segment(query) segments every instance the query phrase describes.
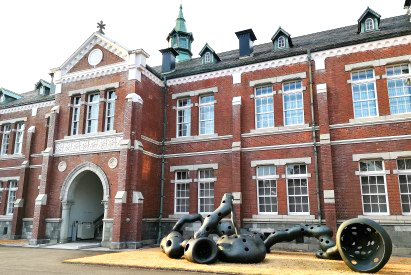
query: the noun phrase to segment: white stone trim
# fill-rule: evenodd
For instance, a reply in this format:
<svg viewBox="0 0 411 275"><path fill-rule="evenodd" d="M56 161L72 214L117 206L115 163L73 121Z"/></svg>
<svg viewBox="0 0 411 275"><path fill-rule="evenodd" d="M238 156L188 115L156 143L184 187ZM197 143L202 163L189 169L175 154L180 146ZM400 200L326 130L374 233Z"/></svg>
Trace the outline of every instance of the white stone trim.
<svg viewBox="0 0 411 275"><path fill-rule="evenodd" d="M331 140L330 142L330 134L321 134L320 137L320 144L330 144Z"/></svg>
<svg viewBox="0 0 411 275"><path fill-rule="evenodd" d="M279 145L265 146L254 147L242 148L242 152L254 152L259 151L274 150L278 150L294 148L299 148L312 147L314 144L311 142L307 143L304 143L288 144Z"/></svg>
<svg viewBox="0 0 411 275"><path fill-rule="evenodd" d="M11 113L19 112L28 110L32 110L34 108L41 108L45 107L54 106L55 105L55 101L53 99L52 101L48 101L32 104L25 105L13 107L2 109L0 109L0 114L4 114Z"/></svg>
<svg viewBox="0 0 411 275"><path fill-rule="evenodd" d="M260 214L258 215L254 215L253 214L252 219L243 219L243 221L247 223L258 222L308 222L312 223L311 222L315 221L315 216L313 215L280 215L264 214Z"/></svg>
<svg viewBox="0 0 411 275"><path fill-rule="evenodd" d="M325 83L321 84L317 84L316 88L317 92L317 94L326 93L327 93L327 84Z"/></svg>
<svg viewBox="0 0 411 275"><path fill-rule="evenodd" d="M195 171L201 169L213 169L215 170L219 168L218 163L208 163L206 164L187 165L179 166L170 166L170 172L172 172L184 170Z"/></svg>
<svg viewBox="0 0 411 275"><path fill-rule="evenodd" d="M25 157L24 155L20 154L13 154L11 155L0 155L0 161L7 160L22 159L26 158Z"/></svg>
<svg viewBox="0 0 411 275"><path fill-rule="evenodd" d="M345 65L345 71L350 71L365 68L375 67L401 63L410 63L411 61L411 55L405 55L403 56L399 56L388 58L380 59L364 62L356 63Z"/></svg>
<svg viewBox="0 0 411 275"><path fill-rule="evenodd" d="M134 204L142 204L144 200L144 196L143 196L142 192L137 192L133 191L133 195L132 202Z"/></svg>
<svg viewBox="0 0 411 275"><path fill-rule="evenodd" d="M384 124L398 123L405 122L410 122L411 120L411 113L407 113L405 114L391 115L359 119L350 119L350 123L346 123L330 125L330 129L337 129L353 127L368 126Z"/></svg>
<svg viewBox="0 0 411 275"><path fill-rule="evenodd" d="M410 157L411 155L411 151L400 151L396 152L380 152L376 153L360 154L354 154L352 155L353 161L359 161L363 159L376 159L393 160L397 159L401 157Z"/></svg>
<svg viewBox="0 0 411 275"><path fill-rule="evenodd" d="M335 203L335 197L334 190L324 190L324 203L328 203L333 204Z"/></svg>
<svg viewBox="0 0 411 275"><path fill-rule="evenodd" d="M112 82L114 83L109 83L107 84L90 87L76 90L69 91L68 94L70 96L85 94L87 93L99 91L103 91L111 89L115 89L119 87L119 82Z"/></svg>
<svg viewBox="0 0 411 275"><path fill-rule="evenodd" d="M111 64L109 65L97 67L93 69L88 70L75 72L62 76L60 82L56 82L57 84L64 83L68 83L89 79L91 79L108 75L110 75L122 72L128 71L128 65L126 61L123 62Z"/></svg>
<svg viewBox="0 0 411 275"><path fill-rule="evenodd" d="M370 215L358 215L358 218L366 218L371 219L381 224L410 224L411 222L411 215L387 215L389 214L383 215L378 215L372 214Z"/></svg>
<svg viewBox="0 0 411 275"><path fill-rule="evenodd" d="M279 159L261 160L257 160L251 161L251 167L255 167L261 165L274 165L278 166L282 165L286 165L290 163L300 163L311 164L311 157L305 157L303 158L297 158Z"/></svg>
<svg viewBox="0 0 411 275"><path fill-rule="evenodd" d="M236 72L233 72L232 74L233 84L241 84L242 79L241 78L242 72L240 71Z"/></svg>
<svg viewBox="0 0 411 275"><path fill-rule="evenodd" d="M142 135L141 134L141 139L146 141L155 145L159 145L158 146L162 145L162 142L157 141L146 136Z"/></svg>
<svg viewBox="0 0 411 275"><path fill-rule="evenodd" d="M257 85L272 84L287 81L291 80L304 79L307 77L306 74L306 72L299 72L301 73L296 73L292 74L279 76L270 78L256 80L250 81L249 86L252 87L259 86Z"/></svg>
<svg viewBox="0 0 411 275"><path fill-rule="evenodd" d="M151 157L156 158L161 158L162 156L163 155L158 155L148 151L144 150L143 149L143 154L144 154Z"/></svg>
<svg viewBox="0 0 411 275"><path fill-rule="evenodd" d="M172 94L172 99L177 99L185 97L191 97L200 95L204 94L213 93L217 93L218 91L218 87L209 87L211 88L207 88L198 90L184 92L180 93L176 93Z"/></svg>
<svg viewBox="0 0 411 275"><path fill-rule="evenodd" d="M268 128L256 129L252 129L251 128L250 133L247 133L241 134L241 137L251 137L269 135L282 134L300 132L312 131L312 129L313 128L309 127L309 124L305 124L303 125L299 125L285 126Z"/></svg>
<svg viewBox="0 0 411 275"><path fill-rule="evenodd" d="M171 141L167 141L166 144L167 145L179 144L196 142L213 141L217 140L221 140L232 139L233 137L232 135L218 136L218 134L212 134L210 135L206 135L194 136L186 137L172 138ZM158 144L161 145L161 144L162 143Z"/></svg>
<svg viewBox="0 0 411 275"><path fill-rule="evenodd" d="M352 123L359 123L380 122L390 120L402 119L411 118L411 113L405 113L403 114L393 115L381 116L364 118L350 119L349 122Z"/></svg>
<svg viewBox="0 0 411 275"><path fill-rule="evenodd" d="M6 120L0 121L0 125L9 124L11 124L24 121L25 122L27 121L27 117L20 117L22 118L17 118Z"/></svg>
<svg viewBox="0 0 411 275"><path fill-rule="evenodd" d="M46 217L45 222L52 223L59 223L63 220L60 218L47 218Z"/></svg>
<svg viewBox="0 0 411 275"><path fill-rule="evenodd" d="M145 67L141 69L143 70L141 71L143 75L144 75L149 79L159 86L161 87L165 87L164 86L163 80L162 80L148 70Z"/></svg>
<svg viewBox="0 0 411 275"><path fill-rule="evenodd" d="M0 170L1 171L17 170L19 170L21 169L21 166L16 166L12 167L1 167Z"/></svg>
<svg viewBox="0 0 411 275"><path fill-rule="evenodd" d="M331 141L331 145L353 144L363 143L376 142L394 141L403 140L407 140L411 139L411 135L402 135L398 136L389 136L379 137L365 138L353 139L345 140Z"/></svg>
<svg viewBox="0 0 411 275"><path fill-rule="evenodd" d="M163 157L168 158L177 158L184 157L201 156L208 155L223 154L232 153L232 150L230 149L226 149L224 150L217 150L209 151L193 152L185 153L171 154L167 154Z"/></svg>
<svg viewBox="0 0 411 275"><path fill-rule="evenodd" d="M241 105L242 103L241 101L242 97L240 96L235 96L237 97L233 97L232 100L232 104L233 106L237 105Z"/></svg>
<svg viewBox="0 0 411 275"><path fill-rule="evenodd" d="M40 194L36 197L35 201L35 205L47 205L47 194Z"/></svg>
<svg viewBox="0 0 411 275"><path fill-rule="evenodd" d="M143 100L140 95L139 95L135 93L129 93L128 95L127 93L126 100L129 101L130 101L134 103L138 103L143 104Z"/></svg>
<svg viewBox="0 0 411 275"><path fill-rule="evenodd" d="M93 163L89 162L84 162L73 169L64 180L60 193L60 200L63 202L72 201L72 192L71 187L73 183L75 178L81 173L85 171L90 171L95 173L99 178L101 182L103 189L103 200L108 201L110 194L110 188L108 179L106 175L102 169L97 165Z"/></svg>

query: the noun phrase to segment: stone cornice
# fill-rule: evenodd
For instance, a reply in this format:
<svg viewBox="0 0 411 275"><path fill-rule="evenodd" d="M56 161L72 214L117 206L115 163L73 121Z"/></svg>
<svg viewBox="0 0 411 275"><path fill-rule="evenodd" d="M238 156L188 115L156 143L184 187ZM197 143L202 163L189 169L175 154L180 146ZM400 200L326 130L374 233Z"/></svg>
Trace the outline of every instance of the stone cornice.
<svg viewBox="0 0 411 275"><path fill-rule="evenodd" d="M55 105L55 101L53 99L52 101L48 101L37 103L24 105L13 107L2 109L0 109L0 114L4 114L18 112L24 111L31 110L34 108L41 108L45 107L54 106Z"/></svg>

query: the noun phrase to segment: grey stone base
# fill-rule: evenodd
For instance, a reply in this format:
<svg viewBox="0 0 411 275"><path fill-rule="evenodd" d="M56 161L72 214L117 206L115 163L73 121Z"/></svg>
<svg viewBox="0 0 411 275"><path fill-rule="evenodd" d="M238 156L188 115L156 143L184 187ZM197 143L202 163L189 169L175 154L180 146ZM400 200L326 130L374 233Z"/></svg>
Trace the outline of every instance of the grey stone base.
<svg viewBox="0 0 411 275"><path fill-rule="evenodd" d="M141 248L143 246L142 242L112 242L111 245L111 249L134 249Z"/></svg>
<svg viewBox="0 0 411 275"><path fill-rule="evenodd" d="M33 223L32 219L26 219L28 220L23 219L22 237L22 238L26 239L30 239L32 237L32 233Z"/></svg>
<svg viewBox="0 0 411 275"><path fill-rule="evenodd" d="M29 239L29 245L35 246L43 244L47 244L51 241L48 239Z"/></svg>
<svg viewBox="0 0 411 275"><path fill-rule="evenodd" d="M12 222L10 221L0 221L0 239L10 239L11 237L11 232Z"/></svg>

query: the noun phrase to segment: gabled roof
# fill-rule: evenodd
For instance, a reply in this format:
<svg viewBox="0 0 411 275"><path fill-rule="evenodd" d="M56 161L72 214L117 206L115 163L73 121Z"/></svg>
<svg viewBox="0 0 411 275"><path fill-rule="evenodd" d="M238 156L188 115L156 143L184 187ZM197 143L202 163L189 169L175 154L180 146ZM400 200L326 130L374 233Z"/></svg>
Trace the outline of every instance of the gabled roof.
<svg viewBox="0 0 411 275"><path fill-rule="evenodd" d="M194 37L192 33L190 32L177 31L174 27L173 29L168 35L166 39L168 41L169 41L171 37L174 33L186 35L190 37L192 41L194 41Z"/></svg>
<svg viewBox="0 0 411 275"><path fill-rule="evenodd" d="M5 95L9 97L11 97L15 99L20 99L21 97L21 95L15 93L7 89L3 88L0 87L0 92Z"/></svg>
<svg viewBox="0 0 411 275"><path fill-rule="evenodd" d="M272 37L271 40L274 42L275 39L282 34L283 34L288 38L289 46L291 47L293 46L292 42L291 35L287 32L280 26L276 32Z"/></svg>
<svg viewBox="0 0 411 275"><path fill-rule="evenodd" d="M44 81L46 80L41 79L35 84L35 88L37 89L41 86L45 86L46 87L51 88L51 83Z"/></svg>
<svg viewBox="0 0 411 275"><path fill-rule="evenodd" d="M381 15L376 12L370 8L368 6L367 8L358 20L358 33L362 32L361 31L361 23L364 18L369 14L370 14L377 18L378 22L379 25L380 21Z"/></svg>
<svg viewBox="0 0 411 275"><path fill-rule="evenodd" d="M202 49L199 54L200 56L204 56L202 55L207 51L205 50L209 50L214 56L215 60L220 61L221 61L221 60L217 54L208 44L207 42Z"/></svg>
<svg viewBox="0 0 411 275"><path fill-rule="evenodd" d="M78 61L88 53L90 49L94 47L97 44L103 47L114 54L127 61L130 50L123 46L112 40L106 36L98 32L94 32L66 61L59 67L51 70L54 72L60 70L62 70L64 74L68 72Z"/></svg>

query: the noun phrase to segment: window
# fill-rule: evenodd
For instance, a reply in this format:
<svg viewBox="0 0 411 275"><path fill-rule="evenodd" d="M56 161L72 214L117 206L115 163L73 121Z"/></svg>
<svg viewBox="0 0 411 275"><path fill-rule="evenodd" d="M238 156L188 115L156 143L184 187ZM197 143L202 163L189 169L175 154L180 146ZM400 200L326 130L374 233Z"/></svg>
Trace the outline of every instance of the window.
<svg viewBox="0 0 411 275"><path fill-rule="evenodd" d="M1 151L1 155L6 155L8 152L9 139L10 139L11 126L10 124L7 124L3 125L3 131L2 142Z"/></svg>
<svg viewBox="0 0 411 275"><path fill-rule="evenodd" d="M191 135L190 130L191 132L191 99L181 99L177 101L177 137L186 137Z"/></svg>
<svg viewBox="0 0 411 275"><path fill-rule="evenodd" d="M374 20L371 18L367 18L365 21L365 31L371 31L375 29Z"/></svg>
<svg viewBox="0 0 411 275"><path fill-rule="evenodd" d="M13 213L14 205L15 199L16 201L17 185L17 181L13 180L14 181L9 181L9 185L8 198L7 204L6 215L12 215Z"/></svg>
<svg viewBox="0 0 411 275"><path fill-rule="evenodd" d="M274 127L274 101L272 87L269 87L262 87L256 88L255 93L255 102L256 122L256 129Z"/></svg>
<svg viewBox="0 0 411 275"><path fill-rule="evenodd" d="M179 40L180 44L179 45L180 48L188 48L188 44L187 40L188 42L187 38L183 37L180 37Z"/></svg>
<svg viewBox="0 0 411 275"><path fill-rule="evenodd" d="M210 52L206 52L204 56L204 63L211 63L212 61L212 56Z"/></svg>
<svg viewBox="0 0 411 275"><path fill-rule="evenodd" d="M23 135L24 137L25 123L23 122L19 122L16 126L16 134L15 141L14 154L20 154L22 153Z"/></svg>
<svg viewBox="0 0 411 275"><path fill-rule="evenodd" d="M401 202L403 214L411 214L411 158L407 159L401 159L397 160L398 173L399 181L399 185L401 198Z"/></svg>
<svg viewBox="0 0 411 275"><path fill-rule="evenodd" d="M71 131L71 135L78 135L79 127L80 115L81 97L79 96L74 96L72 102L72 116Z"/></svg>
<svg viewBox="0 0 411 275"><path fill-rule="evenodd" d="M97 93L95 94L91 94L88 96L87 117L87 128L86 133L96 133L98 129L98 125L99 105L99 94Z"/></svg>
<svg viewBox="0 0 411 275"><path fill-rule="evenodd" d="M277 195L277 184L276 167L273 165L268 165L266 166L257 166L257 185L258 207L258 212L264 214L278 214Z"/></svg>
<svg viewBox="0 0 411 275"><path fill-rule="evenodd" d="M188 213L189 211L189 185L191 181L189 178L189 172L187 171L177 171L175 174L175 213Z"/></svg>
<svg viewBox="0 0 411 275"><path fill-rule="evenodd" d="M278 48L285 48L286 46L286 41L284 36L280 36L278 39Z"/></svg>
<svg viewBox="0 0 411 275"><path fill-rule="evenodd" d="M364 214L388 214L388 208L386 187L385 178L385 172L382 160L368 160L360 162L360 173L361 187L363 203L363 208Z"/></svg>
<svg viewBox="0 0 411 275"><path fill-rule="evenodd" d="M304 124L304 117L303 94L301 81L296 81L283 84L283 88L284 120L284 125L288 126L289 125L299 125Z"/></svg>
<svg viewBox="0 0 411 275"><path fill-rule="evenodd" d="M201 96L200 99L199 107L200 113L200 135L213 134L214 132L214 97L213 95L210 95L206 96Z"/></svg>
<svg viewBox="0 0 411 275"><path fill-rule="evenodd" d="M214 184L215 186L214 170L212 169L203 169L205 170L200 170L198 171L199 175L199 180L198 197L199 213L210 213L214 211Z"/></svg>
<svg viewBox="0 0 411 275"><path fill-rule="evenodd" d="M304 164L292 164L287 166L286 176L287 178L287 184L288 206L288 214L309 214L309 202L308 185L308 181L307 166Z"/></svg>
<svg viewBox="0 0 411 275"><path fill-rule="evenodd" d="M3 185L4 183L0 181L0 203L1 205L3 194Z"/></svg>
<svg viewBox="0 0 411 275"><path fill-rule="evenodd" d="M354 118L373 117L378 116L377 104L375 84L374 70L365 70L363 71L353 72L352 75L353 107L354 105Z"/></svg>
<svg viewBox="0 0 411 275"><path fill-rule="evenodd" d="M105 129L105 131L109 131L114 130L114 125L115 105L116 95L115 91L108 91L107 93L106 110Z"/></svg>
<svg viewBox="0 0 411 275"><path fill-rule="evenodd" d="M411 85L409 81L409 65L407 64L405 65L399 65L395 66L387 67L387 80L388 90L390 105L391 114L411 113Z"/></svg>

